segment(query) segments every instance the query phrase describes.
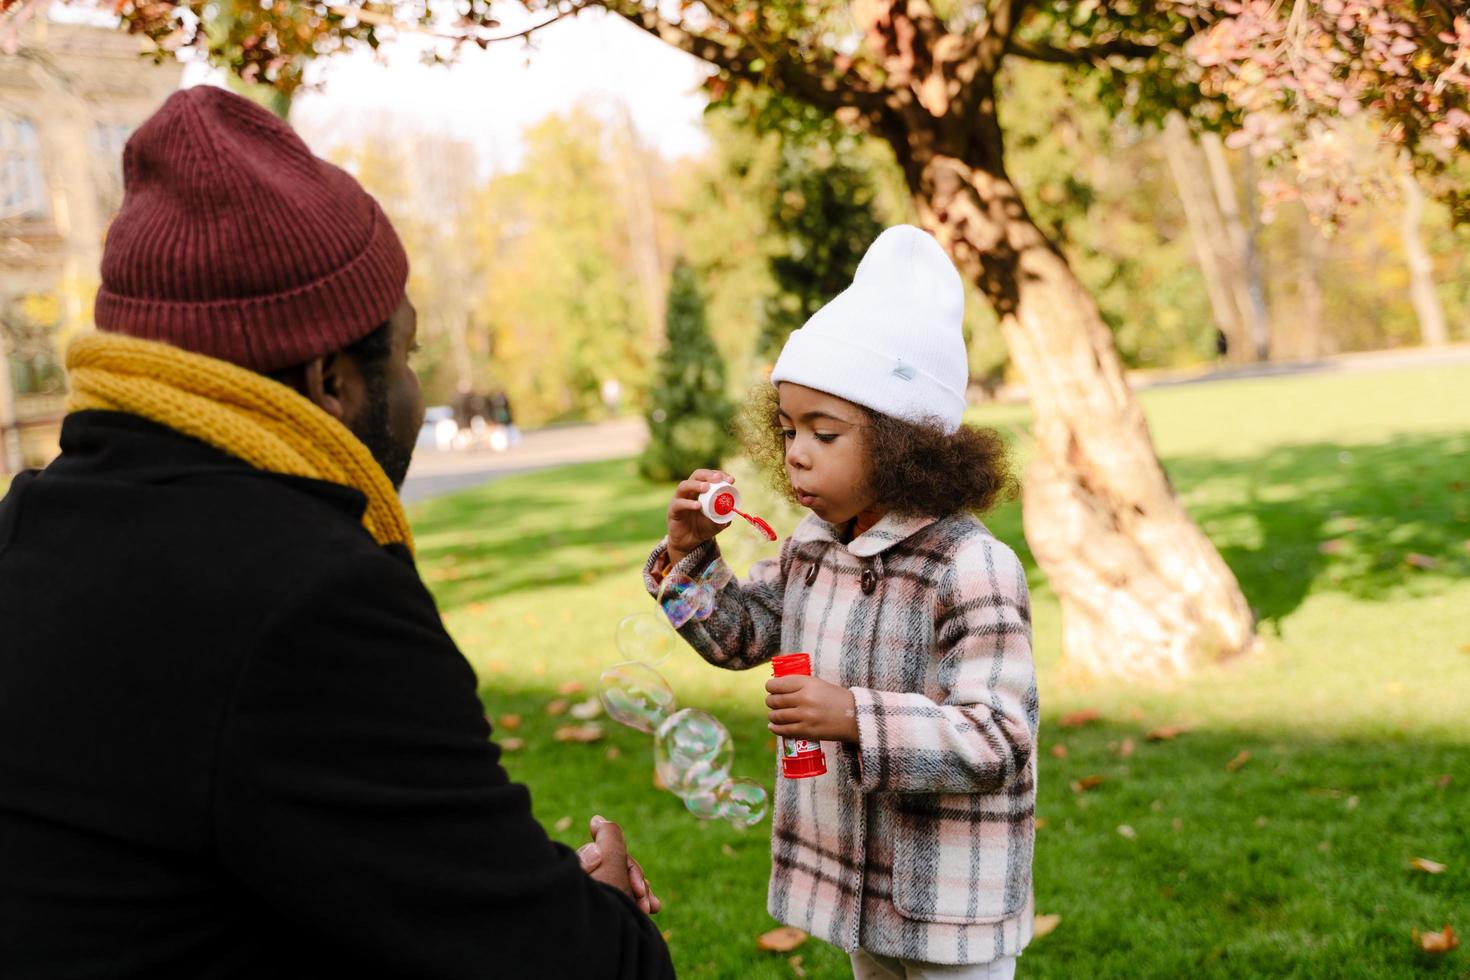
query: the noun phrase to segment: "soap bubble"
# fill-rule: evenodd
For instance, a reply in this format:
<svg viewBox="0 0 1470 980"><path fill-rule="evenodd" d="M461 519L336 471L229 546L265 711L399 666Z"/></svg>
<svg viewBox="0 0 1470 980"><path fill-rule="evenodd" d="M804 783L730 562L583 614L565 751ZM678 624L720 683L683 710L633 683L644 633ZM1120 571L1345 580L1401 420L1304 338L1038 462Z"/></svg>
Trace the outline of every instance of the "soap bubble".
<svg viewBox="0 0 1470 980"><path fill-rule="evenodd" d="M679 639L678 635L662 616L652 613L639 613L623 617L616 630L616 644L618 649L628 660L656 666L670 655Z"/></svg>
<svg viewBox="0 0 1470 980"><path fill-rule="evenodd" d="M620 723L643 732L653 732L671 715L675 707L675 696L667 682L660 673L646 664L637 662L623 662L601 672L599 686L599 697L609 716Z"/></svg>
<svg viewBox="0 0 1470 980"><path fill-rule="evenodd" d="M729 732L715 717L697 709L687 708L674 713L660 725L655 734L655 765L662 784L681 798L714 790L728 778L733 760L733 744Z"/></svg>
<svg viewBox="0 0 1470 980"><path fill-rule="evenodd" d="M717 815L740 827L754 826L765 817L768 804L768 794L760 784L748 779L725 781L716 792L718 807Z"/></svg>
<svg viewBox="0 0 1470 980"><path fill-rule="evenodd" d="M664 615L641 613L625 616L617 625L614 642L626 659L601 672L597 702L587 702L594 710L599 703L615 721L641 731L654 733L654 754L658 783L682 799L688 811L702 820L725 819L740 827L750 826L764 819L769 805L765 789L750 780L731 780L734 746L728 730L713 715L694 709L677 710L674 692L655 666L667 658L681 639ZM666 615L678 626L691 619L707 617L713 608L716 591L734 578L727 565L717 559L696 577L672 576L659 596Z"/></svg>
<svg viewBox="0 0 1470 980"><path fill-rule="evenodd" d="M717 595L734 577L727 564L720 558L711 562L695 577L680 573L671 573L666 576L660 592L660 600L670 625L677 630L692 620L703 620L708 618L714 609Z"/></svg>
<svg viewBox="0 0 1470 980"><path fill-rule="evenodd" d="M686 809L695 816L702 820L709 820L723 817L723 810L725 802L720 796L718 790L704 790L691 793L684 798Z"/></svg>

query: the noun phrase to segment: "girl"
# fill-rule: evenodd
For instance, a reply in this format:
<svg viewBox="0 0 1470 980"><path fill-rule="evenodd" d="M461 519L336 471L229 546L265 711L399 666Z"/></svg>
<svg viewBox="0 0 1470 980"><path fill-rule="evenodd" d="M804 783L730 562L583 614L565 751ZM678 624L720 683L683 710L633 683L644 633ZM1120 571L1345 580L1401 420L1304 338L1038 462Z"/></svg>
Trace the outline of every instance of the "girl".
<svg viewBox="0 0 1470 980"><path fill-rule="evenodd" d="M730 669L750 669L785 651L811 654L812 676L784 676L767 681L770 730L779 736L823 741L830 771L816 778L779 779L773 805L773 867L767 905L772 916L848 950L856 978L1010 977L1032 930L1031 863L1033 846L1038 705L1031 654L1028 591L1020 561L970 513L988 508L1011 485L1003 443L995 431L961 427L968 362L961 330L963 289L955 269L934 239L914 227L884 231L867 252L851 285L790 337L753 412L767 415L769 440L755 454L793 499L811 512L784 543L779 557L755 564L747 581L724 585L708 618L688 622L679 632L708 662ZM704 517L696 498L715 481L734 481L727 473L702 469L680 484L668 509L668 532L645 566L645 584L655 597L666 574L698 576L721 558L714 538L724 527Z"/></svg>

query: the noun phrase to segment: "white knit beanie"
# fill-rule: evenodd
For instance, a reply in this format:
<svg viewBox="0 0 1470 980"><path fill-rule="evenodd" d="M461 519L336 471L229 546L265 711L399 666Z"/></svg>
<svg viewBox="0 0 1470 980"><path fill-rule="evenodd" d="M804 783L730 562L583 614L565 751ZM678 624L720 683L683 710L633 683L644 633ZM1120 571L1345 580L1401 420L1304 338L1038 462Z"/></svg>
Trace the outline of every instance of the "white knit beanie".
<svg viewBox="0 0 1470 980"><path fill-rule="evenodd" d="M957 430L964 412L969 362L962 332L964 290L956 269L935 239L916 227L901 225L887 229L873 242L860 263L851 286L821 308L787 340L769 379L773 385L786 381L821 391L890 416L916 422L938 421L947 435Z"/></svg>

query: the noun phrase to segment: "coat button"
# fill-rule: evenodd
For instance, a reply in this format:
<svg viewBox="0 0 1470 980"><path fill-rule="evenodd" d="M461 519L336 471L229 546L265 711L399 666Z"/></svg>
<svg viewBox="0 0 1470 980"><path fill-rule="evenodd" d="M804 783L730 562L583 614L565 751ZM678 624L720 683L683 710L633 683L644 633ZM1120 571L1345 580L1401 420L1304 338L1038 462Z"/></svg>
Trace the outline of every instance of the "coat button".
<svg viewBox="0 0 1470 980"><path fill-rule="evenodd" d="M815 581L818 574L819 566L816 564L812 564L808 569L805 576L805 581L808 586L812 585Z"/></svg>
<svg viewBox="0 0 1470 980"><path fill-rule="evenodd" d="M861 578L861 590L866 595L871 595L874 591L876 587L876 576L872 568L866 568L862 571Z"/></svg>

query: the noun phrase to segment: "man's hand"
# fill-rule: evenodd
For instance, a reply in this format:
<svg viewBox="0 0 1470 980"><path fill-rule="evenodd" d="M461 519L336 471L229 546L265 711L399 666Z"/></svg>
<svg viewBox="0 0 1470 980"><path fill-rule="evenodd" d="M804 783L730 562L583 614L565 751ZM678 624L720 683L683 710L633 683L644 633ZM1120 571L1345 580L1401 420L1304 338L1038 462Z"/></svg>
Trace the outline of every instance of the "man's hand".
<svg viewBox="0 0 1470 980"><path fill-rule="evenodd" d="M770 678L766 683L769 729L779 736L812 740L827 740L857 743L859 739L854 696L849 689L812 676L790 675Z"/></svg>
<svg viewBox="0 0 1470 980"><path fill-rule="evenodd" d="M653 893L640 865L628 854L623 834L619 826L600 816L593 816L589 824L593 841L582 846L577 853L583 869L594 879L618 889L634 899L645 914L656 914L661 908L661 902Z"/></svg>

